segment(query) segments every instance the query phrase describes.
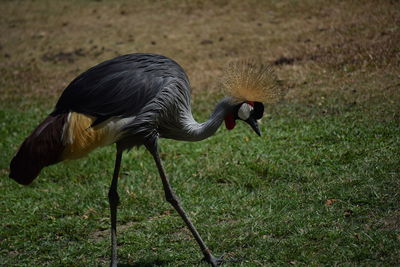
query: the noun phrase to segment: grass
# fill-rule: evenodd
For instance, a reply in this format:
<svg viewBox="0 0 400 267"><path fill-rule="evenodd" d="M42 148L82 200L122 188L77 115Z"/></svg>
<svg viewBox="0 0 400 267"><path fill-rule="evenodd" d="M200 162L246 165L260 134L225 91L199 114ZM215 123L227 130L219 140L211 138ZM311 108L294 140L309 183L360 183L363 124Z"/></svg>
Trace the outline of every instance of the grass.
<svg viewBox="0 0 400 267"><path fill-rule="evenodd" d="M0 266L108 266L110 249L107 191L111 179L115 149L111 146L97 150L87 158L53 166L44 170L31 186L23 187L7 178L9 161L20 143L51 109L63 87L76 75L91 65L118 54L140 51L161 53L172 57L182 64L191 78L194 97L193 109L198 120L205 120L220 94L218 81L227 62L248 57L258 57L273 65L288 94L282 103L269 107L261 123L262 138L258 137L244 124L231 131L221 128L216 135L202 142L192 143L161 140L161 151L167 172L175 189L202 236L215 254L237 259L226 266L328 265L395 266L400 262L399 164L400 160L400 110L399 49L399 4L394 1L332 1L325 3L318 1L143 1L136 3L125 1L72 1L67 3L44 1L7 1L0 4L7 15L0 19L0 97L0 176ZM121 266L207 266L200 262L201 254L194 240L173 208L164 201L161 183L151 156L142 147L124 154L119 189L121 200L118 217L119 258Z"/></svg>
<svg viewBox="0 0 400 267"><path fill-rule="evenodd" d="M308 118L278 116L262 122L263 139L255 137L244 126L237 132L221 132L211 139L198 143L180 143L163 139L162 150L168 173L187 210L214 251L241 260L236 264L245 266L294 263L310 265L345 263L374 265L383 263L393 266L398 260L399 251L398 208L398 148L400 143L398 125L391 123L374 123L356 118L352 112L341 117L329 115L312 119ZM6 179L1 180L2 195L1 208L4 215L2 222L2 260L7 265L95 265L107 262L109 245L107 189L112 171L114 150L110 147L97 151L85 160L48 168L29 189ZM121 262L135 266L154 265L176 266L196 265L200 256L194 241L173 209L163 201L163 192L151 158L144 150L140 149L125 153L120 187L121 199L119 218L119 241ZM11 124L18 118L8 115L1 120ZM18 135L8 142L16 142ZM6 166L2 167L6 177Z"/></svg>

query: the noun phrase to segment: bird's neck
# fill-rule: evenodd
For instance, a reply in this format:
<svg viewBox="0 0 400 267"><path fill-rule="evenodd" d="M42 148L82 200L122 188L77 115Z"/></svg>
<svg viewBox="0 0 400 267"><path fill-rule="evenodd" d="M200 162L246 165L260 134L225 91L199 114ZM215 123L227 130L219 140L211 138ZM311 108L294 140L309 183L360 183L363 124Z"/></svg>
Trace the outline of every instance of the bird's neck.
<svg viewBox="0 0 400 267"><path fill-rule="evenodd" d="M207 138L214 134L220 126L224 119L229 113L233 112L233 108L235 104L233 99L226 97L219 102L211 115L208 120L202 123L199 123L194 120L192 116L188 117L186 121L184 127L185 134L183 140L190 141L199 141Z"/></svg>

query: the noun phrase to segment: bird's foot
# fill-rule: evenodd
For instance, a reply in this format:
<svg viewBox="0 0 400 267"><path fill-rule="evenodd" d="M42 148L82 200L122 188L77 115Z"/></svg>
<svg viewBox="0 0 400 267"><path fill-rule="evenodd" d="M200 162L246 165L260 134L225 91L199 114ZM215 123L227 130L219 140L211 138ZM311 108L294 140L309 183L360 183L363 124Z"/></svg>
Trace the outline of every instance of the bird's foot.
<svg viewBox="0 0 400 267"><path fill-rule="evenodd" d="M213 256L212 254L207 254L209 255L205 255L204 259L203 257L203 261L204 261L208 262L211 266L216 267L222 265L224 262L223 257L225 256L218 257L218 258Z"/></svg>

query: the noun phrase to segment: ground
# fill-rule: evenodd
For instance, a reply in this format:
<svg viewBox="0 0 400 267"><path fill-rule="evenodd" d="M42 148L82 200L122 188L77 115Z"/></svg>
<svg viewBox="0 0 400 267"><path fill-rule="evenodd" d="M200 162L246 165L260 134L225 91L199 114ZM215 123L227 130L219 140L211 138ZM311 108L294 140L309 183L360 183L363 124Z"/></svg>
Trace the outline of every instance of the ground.
<svg viewBox="0 0 400 267"><path fill-rule="evenodd" d="M197 120L206 120L221 94L224 71L230 62L246 59L256 59L272 66L287 94L279 104L266 106L266 114L261 123L262 138L258 138L244 124L229 132L221 128L214 137L199 143L185 143L165 140L161 143L162 155L173 185L206 242L217 255L225 253L227 259L237 259L227 266L311 265L397 265L400 260L399 200L400 94L400 5L398 1L315 1L173 1L55 1L38 0L34 1L2 1L0 23L0 154L0 211L2 215L0 234L0 262L7 266L62 266L107 265L109 257L109 223L107 191L112 172L114 147L100 149L84 160L57 165L45 170L31 186L23 187L8 179L9 161L23 139L51 110L57 98L68 83L81 72L101 61L126 53L147 52L163 54L176 60L188 73L193 89L193 109ZM120 187L121 201L119 217L119 253L122 266L198 266L201 256L195 243L176 213L163 199L162 188L151 158L142 148L124 155Z"/></svg>

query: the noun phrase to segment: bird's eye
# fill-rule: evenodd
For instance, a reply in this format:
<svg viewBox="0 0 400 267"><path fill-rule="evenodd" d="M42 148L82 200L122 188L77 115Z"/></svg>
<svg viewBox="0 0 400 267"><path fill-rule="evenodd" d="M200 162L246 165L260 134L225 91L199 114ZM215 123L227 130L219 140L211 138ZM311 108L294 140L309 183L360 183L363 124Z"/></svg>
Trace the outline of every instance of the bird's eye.
<svg viewBox="0 0 400 267"><path fill-rule="evenodd" d="M252 116L254 119L258 120L262 118L263 117L264 109L264 105L262 103L258 102L254 102L254 110Z"/></svg>
<svg viewBox="0 0 400 267"><path fill-rule="evenodd" d="M250 117L251 112L253 109L253 107L247 103L243 103L239 109L238 112L238 116L240 119L245 121L246 120Z"/></svg>

